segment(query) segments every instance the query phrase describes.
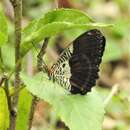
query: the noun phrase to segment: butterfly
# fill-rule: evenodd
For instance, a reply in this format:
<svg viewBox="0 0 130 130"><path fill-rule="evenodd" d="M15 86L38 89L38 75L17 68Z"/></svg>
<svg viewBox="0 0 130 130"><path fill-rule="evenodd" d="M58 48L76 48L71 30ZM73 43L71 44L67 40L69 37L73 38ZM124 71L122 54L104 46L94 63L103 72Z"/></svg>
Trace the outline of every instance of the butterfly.
<svg viewBox="0 0 130 130"><path fill-rule="evenodd" d="M106 40L102 33L98 30L96 29L92 29L94 30L90 30L82 34L71 43L61 54L59 58L56 63L53 64L49 72L50 81L51 80L54 82L56 82L68 90L73 94L79 94L84 95L91 90L92 87L95 86L97 80L99 76L98 74L99 70L99 66L102 60L102 57L104 52Z"/></svg>

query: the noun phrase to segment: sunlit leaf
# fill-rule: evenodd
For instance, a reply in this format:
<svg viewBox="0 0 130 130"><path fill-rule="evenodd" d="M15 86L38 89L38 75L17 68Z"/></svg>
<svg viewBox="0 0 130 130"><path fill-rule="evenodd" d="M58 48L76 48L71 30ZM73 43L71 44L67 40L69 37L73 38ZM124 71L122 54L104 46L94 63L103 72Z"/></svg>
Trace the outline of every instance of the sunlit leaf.
<svg viewBox="0 0 130 130"><path fill-rule="evenodd" d="M24 56L30 49L31 47L32 49L33 45L38 43L46 37L54 36L55 35L66 30L77 28L77 29L80 28L88 30L89 29L103 27L107 27L112 25L100 24L101 23L96 23L80 24L75 24L67 22L54 22L50 24L48 24L44 26L40 29L37 31L33 33L24 40L21 47L22 51L22 56Z"/></svg>
<svg viewBox="0 0 130 130"><path fill-rule="evenodd" d="M31 109L32 100L33 98L31 94L25 89L24 89L20 92L18 106L18 110L16 124L16 130L28 130L29 118L30 113Z"/></svg>
<svg viewBox="0 0 130 130"><path fill-rule="evenodd" d="M104 115L104 107L101 99L97 92L94 90L90 93L84 96L78 95L72 95L57 84L52 82L53 81L49 81L47 76L44 73L44 76L42 72L34 77L31 77L33 78L23 75L22 74L22 79L27 87L26 88L33 94L42 99L43 99L52 105L55 111L62 121L64 121L66 125L71 129L69 130L81 130L82 127L82 130L101 130L102 126L102 123Z"/></svg>
<svg viewBox="0 0 130 130"><path fill-rule="evenodd" d="M23 31L23 36L22 41L21 52L22 54L20 55L24 56L33 46L37 44L41 41L46 37L50 37L65 31L67 30L74 29L82 29L87 30L91 28L96 28L100 27L100 28L104 27L108 27L112 25L99 23L94 23L90 17L81 11L80 11L73 9L58 9L56 10L51 11L44 16L38 20L35 20L30 23Z"/></svg>
<svg viewBox="0 0 130 130"><path fill-rule="evenodd" d="M0 130L7 130L8 127L9 129L9 113L7 99L5 92L3 88L0 88Z"/></svg>
<svg viewBox="0 0 130 130"><path fill-rule="evenodd" d="M15 66L15 62L14 49L13 47L7 44L3 45L1 48L2 54L4 65L5 66L10 69L13 69ZM10 51L7 51L8 50Z"/></svg>
<svg viewBox="0 0 130 130"><path fill-rule="evenodd" d="M76 9L58 9L50 11L40 18L32 21L33 22L29 22L31 23L26 27L25 28L23 31L23 38L27 37L28 36L35 31L39 30L40 28L49 23L58 22L65 22L78 23L76 24L81 23L86 23L94 21L88 16L88 15L83 12Z"/></svg>

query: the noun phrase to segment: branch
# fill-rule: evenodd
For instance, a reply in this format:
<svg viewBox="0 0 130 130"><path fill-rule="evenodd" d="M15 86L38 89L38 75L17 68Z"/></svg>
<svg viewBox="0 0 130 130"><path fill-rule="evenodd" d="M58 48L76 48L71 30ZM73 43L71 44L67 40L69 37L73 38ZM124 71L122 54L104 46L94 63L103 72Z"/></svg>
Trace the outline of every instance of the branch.
<svg viewBox="0 0 130 130"><path fill-rule="evenodd" d="M22 24L21 26L22 14L22 0L10 0L11 3L13 7L14 12L14 16L15 30L15 79L14 86L15 88L19 88L20 86L20 76L21 66L21 62L19 62L21 58L20 55L20 51L21 35L21 30L22 26L21 28ZM11 130L15 130L15 124L16 116L14 115L12 115L11 119L12 117L12 119L10 123L11 124L10 129ZM15 108L17 106L18 98L18 93L17 96L13 99L14 105Z"/></svg>
<svg viewBox="0 0 130 130"><path fill-rule="evenodd" d="M14 4L14 8L15 22L15 87L19 87L20 83L20 73L19 75L21 68L21 62L18 61L21 59L20 54L20 50L21 36L21 27L22 13L22 0L15 0Z"/></svg>
<svg viewBox="0 0 130 130"><path fill-rule="evenodd" d="M37 105L37 97L35 95L32 100L32 104L29 117L29 123L28 130L31 130L32 126L33 119L36 105Z"/></svg>

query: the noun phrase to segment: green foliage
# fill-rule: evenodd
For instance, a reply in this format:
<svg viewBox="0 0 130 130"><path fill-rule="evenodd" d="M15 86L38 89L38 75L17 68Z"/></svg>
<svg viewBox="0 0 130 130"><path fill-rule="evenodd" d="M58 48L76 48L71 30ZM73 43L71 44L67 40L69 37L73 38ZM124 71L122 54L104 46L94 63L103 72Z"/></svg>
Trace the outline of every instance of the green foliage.
<svg viewBox="0 0 130 130"><path fill-rule="evenodd" d="M39 26L39 27L49 23L56 22L72 22L76 24L83 23L84 23L84 24L89 22L93 22L92 18L91 18L85 13L79 10L75 9L68 9L62 8L64 9L55 9L57 10L50 11L44 15L44 17L40 19L38 26Z"/></svg>
<svg viewBox="0 0 130 130"><path fill-rule="evenodd" d="M0 46L1 46L5 43L7 42L8 38L8 32L7 21L4 14L2 10L0 8Z"/></svg>
<svg viewBox="0 0 130 130"><path fill-rule="evenodd" d="M103 118L104 116L104 107L101 99L97 92L93 90L92 92L84 96L78 95L72 95L66 91L61 87L59 85L48 80L48 78L45 74L41 73L40 73L33 77L32 78L25 75L22 75L22 80L23 80L25 84L27 89L33 94L42 99L43 99L52 105L55 111L62 121L64 121L66 125L71 129L69 130L81 130L82 127L82 130L101 130Z"/></svg>
<svg viewBox="0 0 130 130"><path fill-rule="evenodd" d="M25 89L24 89L20 92L18 106L18 111L17 116L18 114L17 118L16 123L16 130L28 130L29 115L30 113L32 101L32 95Z"/></svg>
<svg viewBox="0 0 130 130"><path fill-rule="evenodd" d="M92 22L91 17L90 19L87 15L80 11L73 9L59 9L51 11L41 18L37 20L32 21L23 31L22 46L21 45L22 54L20 55L24 56L33 46L33 44L37 44L41 41L46 37L48 37L53 36L66 30L73 29L83 29L87 30L91 28L104 27L112 26L108 24L96 23Z"/></svg>
<svg viewBox="0 0 130 130"><path fill-rule="evenodd" d="M0 130L7 130L8 127L9 129L9 113L7 99L5 92L3 88L0 88Z"/></svg>
<svg viewBox="0 0 130 130"><path fill-rule="evenodd" d="M7 44L6 44L1 47L2 55L3 59L4 67L6 66L6 70L8 67L10 69L14 69L15 65L15 60L14 51L15 49L11 46ZM8 50L8 51L7 52L7 50Z"/></svg>
<svg viewBox="0 0 130 130"><path fill-rule="evenodd" d="M78 24L82 22L80 21L81 19L83 24L84 22L84 24L90 22L92 22L92 19L84 13L78 10L74 9L55 9L57 10L50 11L44 15L40 18L31 22L23 31L23 37L25 38L35 31L37 31L43 26L49 23L58 22L67 22L76 23Z"/></svg>

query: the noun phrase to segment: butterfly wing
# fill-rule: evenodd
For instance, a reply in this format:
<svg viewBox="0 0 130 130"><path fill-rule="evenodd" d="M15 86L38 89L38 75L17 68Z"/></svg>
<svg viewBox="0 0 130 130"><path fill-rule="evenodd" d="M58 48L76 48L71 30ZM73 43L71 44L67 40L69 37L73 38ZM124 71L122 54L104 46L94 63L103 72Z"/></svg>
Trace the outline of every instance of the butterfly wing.
<svg viewBox="0 0 130 130"><path fill-rule="evenodd" d="M57 63L52 66L52 72L51 74L54 80L55 80L63 86L66 86L72 94L78 94L76 93L85 94L90 91L92 87L96 84L96 80L98 77L99 66L101 62L105 46L105 38L98 29L94 29L87 32L86 32L77 38L70 47L65 50L61 55ZM65 75L67 73L67 69L64 69L63 65L66 65L67 68L69 68L68 72L69 74L67 78Z"/></svg>
<svg viewBox="0 0 130 130"><path fill-rule="evenodd" d="M73 46L73 53L70 59L69 58L69 63L71 70L70 85L71 83L71 93L75 93L74 94L78 93L85 94L89 91L91 90L91 89L95 84L98 77L99 66L101 62L101 61L105 46L105 39L104 37L99 30L94 29L87 32L82 35L75 40Z"/></svg>
<svg viewBox="0 0 130 130"><path fill-rule="evenodd" d="M54 64L53 65L51 68L51 72L50 74L51 80L52 78L54 82L55 81L59 84L61 85L66 89L70 91L71 89L70 79L71 75L70 71L69 60L71 58L72 54L72 44L62 52L57 62Z"/></svg>

